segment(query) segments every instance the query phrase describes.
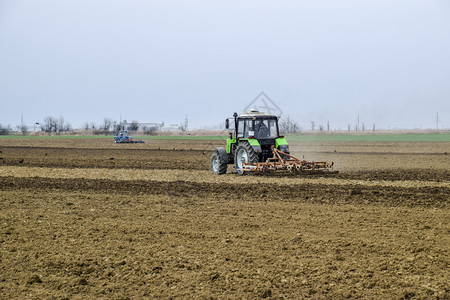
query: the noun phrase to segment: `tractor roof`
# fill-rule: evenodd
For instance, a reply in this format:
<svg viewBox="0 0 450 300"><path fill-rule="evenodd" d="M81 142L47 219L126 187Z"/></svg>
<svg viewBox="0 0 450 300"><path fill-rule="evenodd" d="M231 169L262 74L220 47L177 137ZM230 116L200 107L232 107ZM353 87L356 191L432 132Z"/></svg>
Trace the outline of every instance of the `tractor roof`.
<svg viewBox="0 0 450 300"><path fill-rule="evenodd" d="M261 112L253 109L248 112L245 112L238 117L240 117L244 118L253 117L267 117L272 118L270 117L277 118L277 116L270 114L268 114L264 112Z"/></svg>

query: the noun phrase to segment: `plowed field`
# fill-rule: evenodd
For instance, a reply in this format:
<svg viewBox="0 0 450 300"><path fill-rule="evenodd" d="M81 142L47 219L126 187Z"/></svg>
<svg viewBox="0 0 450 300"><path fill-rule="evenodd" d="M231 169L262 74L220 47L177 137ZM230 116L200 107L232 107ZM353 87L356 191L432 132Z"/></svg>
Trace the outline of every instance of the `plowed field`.
<svg viewBox="0 0 450 300"><path fill-rule="evenodd" d="M237 176L230 165L227 175L213 176L208 169L213 146L223 146L221 141L150 140L143 144L118 145L103 139L0 139L0 299L30 299L191 298L287 298L446 299L450 299L450 154L450 143L392 142L327 142L291 143L291 153L304 159L333 161L340 174L325 176Z"/></svg>

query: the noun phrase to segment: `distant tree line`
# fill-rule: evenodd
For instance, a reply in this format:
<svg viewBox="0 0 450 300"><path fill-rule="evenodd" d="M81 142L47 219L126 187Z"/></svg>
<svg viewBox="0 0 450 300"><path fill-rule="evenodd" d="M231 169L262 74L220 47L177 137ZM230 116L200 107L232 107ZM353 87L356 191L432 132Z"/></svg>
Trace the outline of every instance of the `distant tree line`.
<svg viewBox="0 0 450 300"><path fill-rule="evenodd" d="M121 123L117 122L110 118L104 118L103 122L99 125L92 122L85 122L80 129L86 131L90 131L96 135L107 135L122 130L133 131L142 130L144 134L150 135L154 135L158 128L143 124L142 124L135 120L129 123L125 121ZM42 122L36 122L34 125L34 130L39 129L43 132L50 134L57 134L73 132L74 129L71 124L62 117L46 116ZM0 135L7 135L13 130L10 125L4 126L0 123ZM25 135L29 132L29 126L22 124L16 128Z"/></svg>
<svg viewBox="0 0 450 300"><path fill-rule="evenodd" d="M121 130L134 131L140 130L147 135L153 135L164 126L164 122L160 124L152 123L139 123L138 121L134 120L129 123L125 120L122 122L118 122L110 118L104 118L102 123L98 125L93 122L84 122L80 129L85 131L89 131L95 135L108 135ZM62 117L46 116L41 123L37 122L36 121L34 130L36 131L36 125L43 132L50 134L58 134L72 132L74 127ZM293 134L301 132L301 128L298 123L289 116L285 118L280 119L279 124L279 129L282 134ZM2 126L0 123L0 135L6 135L13 130L9 127ZM186 121L179 126L180 131L186 131L188 126L188 120L186 116ZM22 124L19 129L24 135L28 132L28 126Z"/></svg>
<svg viewBox="0 0 450 300"><path fill-rule="evenodd" d="M8 135L11 130L10 126L3 126L1 123L0 126L0 135Z"/></svg>
<svg viewBox="0 0 450 300"><path fill-rule="evenodd" d="M118 122L110 118L104 118L103 122L99 126L92 122L86 122L83 124L81 129L87 131L92 131L93 134L98 135L106 135L123 130L132 131L136 131L140 130L146 135L155 135L159 127L153 126L148 125L137 122L139 121L134 120L129 123L125 120L122 122Z"/></svg>

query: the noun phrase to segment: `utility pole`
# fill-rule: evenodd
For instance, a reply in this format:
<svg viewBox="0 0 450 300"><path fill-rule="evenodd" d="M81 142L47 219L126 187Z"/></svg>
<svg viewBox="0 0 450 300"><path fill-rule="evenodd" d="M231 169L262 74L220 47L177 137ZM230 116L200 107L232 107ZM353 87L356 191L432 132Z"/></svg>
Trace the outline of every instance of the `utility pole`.
<svg viewBox="0 0 450 300"><path fill-rule="evenodd" d="M436 120L436 131L439 131L439 115L437 111Z"/></svg>
<svg viewBox="0 0 450 300"><path fill-rule="evenodd" d="M360 130L359 129L359 124L360 120L359 113L357 117L357 122L356 131Z"/></svg>
<svg viewBox="0 0 450 300"><path fill-rule="evenodd" d="M24 136L26 132L26 129L24 125L23 116L23 112L21 115L21 124L20 131L21 131Z"/></svg>

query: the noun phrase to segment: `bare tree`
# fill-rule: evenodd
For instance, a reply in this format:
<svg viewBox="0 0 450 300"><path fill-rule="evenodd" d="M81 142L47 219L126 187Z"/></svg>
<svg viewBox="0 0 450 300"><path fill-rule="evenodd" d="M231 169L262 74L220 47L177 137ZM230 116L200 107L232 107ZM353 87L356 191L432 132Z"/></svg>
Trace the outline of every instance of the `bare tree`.
<svg viewBox="0 0 450 300"><path fill-rule="evenodd" d="M62 117L61 116L57 122L57 126L56 131L57 132L59 133L64 131L64 118Z"/></svg>
<svg viewBox="0 0 450 300"><path fill-rule="evenodd" d="M139 123L137 121L133 120L129 125L129 130L133 131L137 131L139 128Z"/></svg>
<svg viewBox="0 0 450 300"><path fill-rule="evenodd" d="M61 116L58 121L57 119L56 128L56 132L58 132L59 133L64 131L64 124L65 126L64 118L62 116Z"/></svg>
<svg viewBox="0 0 450 300"><path fill-rule="evenodd" d="M315 128L315 122L313 121L311 121L311 128L313 132Z"/></svg>
<svg viewBox="0 0 450 300"><path fill-rule="evenodd" d="M71 131L73 129L71 124L69 122L65 122L64 127L64 131L68 132L66 131Z"/></svg>
<svg viewBox="0 0 450 300"><path fill-rule="evenodd" d="M3 126L1 123L0 126L0 135L8 135L10 130L10 126Z"/></svg>
<svg viewBox="0 0 450 300"><path fill-rule="evenodd" d="M26 135L28 131L28 126L23 124L21 124L19 128L23 135Z"/></svg>
<svg viewBox="0 0 450 300"><path fill-rule="evenodd" d="M72 128L70 123L66 122L62 116L61 115L57 123L57 127L56 132L60 133L61 132L66 132L71 130Z"/></svg>
<svg viewBox="0 0 450 300"><path fill-rule="evenodd" d="M57 119L51 116L48 116L44 118L44 122L42 123L41 124L41 130L48 133L55 132L57 131L57 127L58 121Z"/></svg>
<svg viewBox="0 0 450 300"><path fill-rule="evenodd" d="M124 128L122 124L120 123L115 123L114 126L114 131L117 132L123 130L124 130Z"/></svg>
<svg viewBox="0 0 450 300"><path fill-rule="evenodd" d="M155 127L150 126L146 126L143 130L144 130L144 134L146 135L150 135L151 136L156 135L156 132L157 128Z"/></svg>
<svg viewBox="0 0 450 300"><path fill-rule="evenodd" d="M21 131L24 136L25 136L28 130L28 126L24 124L23 115L22 113L21 118L21 125L18 127L20 131Z"/></svg>
<svg viewBox="0 0 450 300"><path fill-rule="evenodd" d="M109 131L112 126L113 122L114 121L110 118L104 118L102 126L102 130L107 131Z"/></svg>
<svg viewBox="0 0 450 300"><path fill-rule="evenodd" d="M90 130L90 123L88 122L84 122L82 126L82 129L86 131Z"/></svg>
<svg viewBox="0 0 450 300"><path fill-rule="evenodd" d="M324 126L321 124L320 123L319 128L319 129L321 133L324 129Z"/></svg>
<svg viewBox="0 0 450 300"><path fill-rule="evenodd" d="M297 133L301 131L301 128L295 120L291 119L290 115L285 118L279 120L279 129L282 134L295 133Z"/></svg>

